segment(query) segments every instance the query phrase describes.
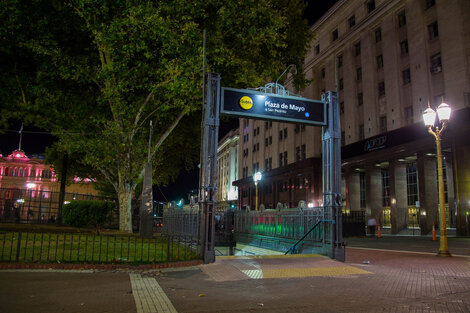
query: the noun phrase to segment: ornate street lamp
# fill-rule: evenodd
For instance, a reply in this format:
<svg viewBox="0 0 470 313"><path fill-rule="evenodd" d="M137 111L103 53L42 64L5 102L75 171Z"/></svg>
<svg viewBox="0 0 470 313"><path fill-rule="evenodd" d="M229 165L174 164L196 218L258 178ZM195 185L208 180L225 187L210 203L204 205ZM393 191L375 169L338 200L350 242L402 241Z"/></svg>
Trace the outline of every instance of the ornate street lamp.
<svg viewBox="0 0 470 313"><path fill-rule="evenodd" d="M261 172L256 172L254 175L254 181L256 188L256 192L255 207L256 212L258 209L258 180L259 182L262 178L262 176Z"/></svg>
<svg viewBox="0 0 470 313"><path fill-rule="evenodd" d="M436 113L430 106L428 101L428 108L423 113L423 118L425 125L428 129L428 132L435 137L436 143L438 167L439 200L439 209L440 221L439 225L440 231L440 245L438 255L441 256L451 256L448 250L447 237L447 229L445 203L444 186L442 163L441 136L442 132L446 129L447 124L450 118L451 108L445 102L441 103L437 109L437 114L440 121L441 127L439 127L439 123L435 124L436 117Z"/></svg>

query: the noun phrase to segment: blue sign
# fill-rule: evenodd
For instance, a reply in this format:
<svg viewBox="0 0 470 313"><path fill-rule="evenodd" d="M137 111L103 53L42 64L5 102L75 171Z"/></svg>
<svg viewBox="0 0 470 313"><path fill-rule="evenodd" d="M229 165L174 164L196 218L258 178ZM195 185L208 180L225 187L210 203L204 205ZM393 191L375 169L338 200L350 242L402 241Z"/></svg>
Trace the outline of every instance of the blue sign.
<svg viewBox="0 0 470 313"><path fill-rule="evenodd" d="M300 97L288 96L280 96L250 90L227 88L223 86L221 100L221 114L229 115L248 118L255 118L288 122L311 124L317 125L326 126L327 122L327 115L326 104L318 100L312 100Z"/></svg>

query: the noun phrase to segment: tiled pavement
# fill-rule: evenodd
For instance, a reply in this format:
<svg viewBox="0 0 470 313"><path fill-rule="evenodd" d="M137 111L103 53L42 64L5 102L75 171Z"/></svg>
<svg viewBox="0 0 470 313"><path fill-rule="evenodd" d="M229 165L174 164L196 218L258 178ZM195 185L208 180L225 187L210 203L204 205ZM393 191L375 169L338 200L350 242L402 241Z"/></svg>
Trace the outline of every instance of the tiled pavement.
<svg viewBox="0 0 470 313"><path fill-rule="evenodd" d="M470 312L470 258L460 257L443 258L426 254L347 248L345 264L317 255L254 257L218 257L216 263L179 269L136 271L127 274L127 283L123 272L86 272L82 274L47 271L28 273L20 271L0 271L0 312L84 312L105 313L136 312L140 313L157 312L371 312ZM44 301L45 296L56 302Z"/></svg>
<svg viewBox="0 0 470 313"><path fill-rule="evenodd" d="M193 274L185 277L164 273L156 277L179 312L351 312L470 312L470 258L453 257L449 258L441 258L434 255L385 251L375 251L349 248L347 255L347 261L342 263L319 256L279 258L220 258L213 264L200 266L202 273L193 272ZM206 296L202 298L194 297L196 293L202 293ZM198 282L196 286L190 281Z"/></svg>

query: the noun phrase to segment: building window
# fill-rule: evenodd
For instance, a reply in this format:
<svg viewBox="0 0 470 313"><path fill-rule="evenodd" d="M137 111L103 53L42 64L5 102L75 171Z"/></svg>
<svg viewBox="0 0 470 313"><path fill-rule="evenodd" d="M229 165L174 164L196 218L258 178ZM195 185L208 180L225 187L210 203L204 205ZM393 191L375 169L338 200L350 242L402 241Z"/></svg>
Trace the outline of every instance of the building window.
<svg viewBox="0 0 470 313"><path fill-rule="evenodd" d="M406 85L410 83L411 83L410 69L409 68L403 71L402 72L403 84Z"/></svg>
<svg viewBox="0 0 470 313"><path fill-rule="evenodd" d="M382 182L382 206L385 207L390 207L390 191L389 174L389 170L387 169L383 169L381 170Z"/></svg>
<svg viewBox="0 0 470 313"><path fill-rule="evenodd" d="M398 27L400 28L406 25L406 15L404 10L399 13L398 14Z"/></svg>
<svg viewBox="0 0 470 313"><path fill-rule="evenodd" d="M409 41L405 40L401 42L400 43L401 55L403 56L408 54L408 42Z"/></svg>
<svg viewBox="0 0 470 313"><path fill-rule="evenodd" d="M362 81L362 68L360 67L356 69L356 73L357 81Z"/></svg>
<svg viewBox="0 0 470 313"><path fill-rule="evenodd" d="M304 143L301 147L301 156L302 160L306 159L306 146Z"/></svg>
<svg viewBox="0 0 470 313"><path fill-rule="evenodd" d="M305 126L306 128L305 124L302 124L301 127L301 131L305 131Z"/></svg>
<svg viewBox="0 0 470 313"><path fill-rule="evenodd" d="M336 28L332 33L332 41L334 41L338 39L338 31Z"/></svg>
<svg viewBox="0 0 470 313"><path fill-rule="evenodd" d="M269 142L268 138L265 138L265 147L267 147L268 146Z"/></svg>
<svg viewBox="0 0 470 313"><path fill-rule="evenodd" d="M349 25L349 27L353 27L355 24L355 15L353 15L348 19Z"/></svg>
<svg viewBox="0 0 470 313"><path fill-rule="evenodd" d="M434 6L435 4L435 0L425 0L425 8L426 10Z"/></svg>
<svg viewBox="0 0 470 313"><path fill-rule="evenodd" d="M386 116L381 116L379 122L380 132L383 133L387 132L387 120Z"/></svg>
<svg viewBox="0 0 470 313"><path fill-rule="evenodd" d="M413 107L411 106L409 106L404 108L405 118L406 124L413 124Z"/></svg>
<svg viewBox="0 0 470 313"><path fill-rule="evenodd" d="M360 172L360 207L362 211L365 211L366 207L366 176L364 172Z"/></svg>
<svg viewBox="0 0 470 313"><path fill-rule="evenodd" d="M282 140L283 138L283 132L281 129L279 132L279 140Z"/></svg>
<svg viewBox="0 0 470 313"><path fill-rule="evenodd" d="M341 133L341 146L344 146L345 144L345 133L343 130Z"/></svg>
<svg viewBox="0 0 470 313"><path fill-rule="evenodd" d="M288 163L288 153L286 150L284 153L284 165L287 165Z"/></svg>
<svg viewBox="0 0 470 313"><path fill-rule="evenodd" d="M279 167L283 166L283 153L280 153L279 156Z"/></svg>
<svg viewBox="0 0 470 313"><path fill-rule="evenodd" d="M437 21L434 22L428 25L429 40L433 40L439 37L438 29L438 25Z"/></svg>
<svg viewBox="0 0 470 313"><path fill-rule="evenodd" d="M381 55L377 55L379 56L376 56L377 69L379 69L383 68L383 56Z"/></svg>
<svg viewBox="0 0 470 313"><path fill-rule="evenodd" d="M273 144L272 143L272 136L269 136L269 145Z"/></svg>
<svg viewBox="0 0 470 313"><path fill-rule="evenodd" d="M343 78L339 79L339 90L343 90L344 85L343 84L343 79L341 79Z"/></svg>
<svg viewBox="0 0 470 313"><path fill-rule="evenodd" d="M361 53L361 44L360 42L356 42L358 43L354 44L355 54L356 57L360 55Z"/></svg>
<svg viewBox="0 0 470 313"><path fill-rule="evenodd" d="M383 97L385 94L385 85L383 81L381 82L379 82L378 85L378 91L379 97Z"/></svg>
<svg viewBox="0 0 470 313"><path fill-rule="evenodd" d="M375 42L377 43L381 41L382 39L381 32L381 28L379 28L375 30Z"/></svg>
<svg viewBox="0 0 470 313"><path fill-rule="evenodd" d="M300 161L301 159L301 153L299 145L297 148L296 146L296 161Z"/></svg>
<svg viewBox="0 0 470 313"><path fill-rule="evenodd" d="M284 139L288 138L287 137L288 131L287 133L287 128L284 128Z"/></svg>
<svg viewBox="0 0 470 313"><path fill-rule="evenodd" d="M374 9L375 11L375 0L369 0L366 4L367 9L368 13L371 13Z"/></svg>
<svg viewBox="0 0 470 313"><path fill-rule="evenodd" d="M321 77L324 78L325 78L325 71L326 73L325 68L322 68L321 71Z"/></svg>
<svg viewBox="0 0 470 313"><path fill-rule="evenodd" d="M417 167L415 163L412 163L407 165L406 171L407 185L407 194L408 206L415 206L417 201L419 201L418 194L418 182Z"/></svg>
<svg viewBox="0 0 470 313"><path fill-rule="evenodd" d="M365 136L364 135L364 124L360 124L362 125L359 125L359 140L364 140Z"/></svg>
<svg viewBox="0 0 470 313"><path fill-rule="evenodd" d="M434 54L436 55L431 56L430 60L431 66L430 70L432 74L440 73L442 70L441 57L440 53Z"/></svg>
<svg viewBox="0 0 470 313"><path fill-rule="evenodd" d="M315 47L315 53L318 55L320 52L320 47L321 46L317 45Z"/></svg>
<svg viewBox="0 0 470 313"><path fill-rule="evenodd" d="M342 67L343 63L343 56L342 54L337 57L338 67Z"/></svg>
<svg viewBox="0 0 470 313"><path fill-rule="evenodd" d="M340 114L344 114L344 102L340 102Z"/></svg>
<svg viewBox="0 0 470 313"><path fill-rule="evenodd" d="M268 121L265 121L265 130L269 129L268 128L268 124L269 125Z"/></svg>
<svg viewBox="0 0 470 313"><path fill-rule="evenodd" d="M361 106L363 103L363 93L358 93L357 96L358 102L358 106Z"/></svg>

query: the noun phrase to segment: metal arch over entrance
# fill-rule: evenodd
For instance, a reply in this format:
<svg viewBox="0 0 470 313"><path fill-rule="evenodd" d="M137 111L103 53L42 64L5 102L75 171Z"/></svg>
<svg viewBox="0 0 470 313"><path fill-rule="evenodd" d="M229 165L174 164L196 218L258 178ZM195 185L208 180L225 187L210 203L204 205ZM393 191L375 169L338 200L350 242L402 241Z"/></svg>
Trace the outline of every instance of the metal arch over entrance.
<svg viewBox="0 0 470 313"><path fill-rule="evenodd" d="M200 232L200 249L205 263L215 262L215 225L214 221L216 200L217 157L219 113L232 116L297 123L322 126L323 158L323 239L323 252L331 258L344 261L345 255L342 235L341 192L340 119L339 108L336 93L330 91L322 95L322 100L312 100L297 96L291 96L281 85L269 83L261 91L220 88L220 73L208 73L206 77L202 118L200 183L199 190L199 198L201 219ZM272 93L273 87L277 93Z"/></svg>

